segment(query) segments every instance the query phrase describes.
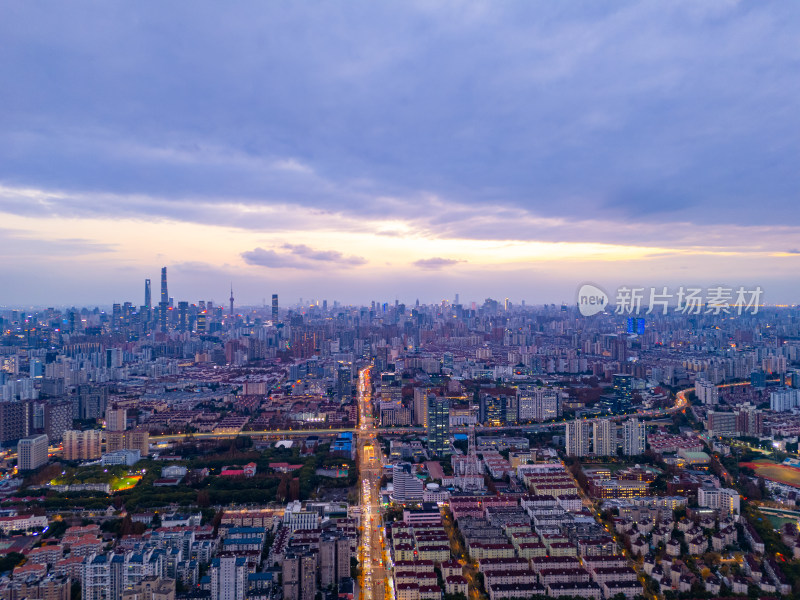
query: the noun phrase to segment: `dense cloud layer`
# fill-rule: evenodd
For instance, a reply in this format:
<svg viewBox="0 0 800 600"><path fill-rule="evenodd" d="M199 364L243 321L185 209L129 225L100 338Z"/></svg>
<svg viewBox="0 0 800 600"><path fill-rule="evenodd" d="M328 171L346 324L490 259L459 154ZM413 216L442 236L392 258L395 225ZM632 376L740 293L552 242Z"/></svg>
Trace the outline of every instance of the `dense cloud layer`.
<svg viewBox="0 0 800 600"><path fill-rule="evenodd" d="M656 246L660 252L731 250L793 254L800 225L800 115L795 106L800 93L800 5L790 2L483 2L213 3L3 3L0 14L0 213L25 219L110 220L121 224L182 223L277 235L232 249L240 263L284 270L359 266L388 258L326 241L280 245L281 232L375 233L386 237L489 241L570 242ZM443 270L463 259L437 254L407 259L407 269ZM174 256L169 240L158 239L160 254Z"/></svg>

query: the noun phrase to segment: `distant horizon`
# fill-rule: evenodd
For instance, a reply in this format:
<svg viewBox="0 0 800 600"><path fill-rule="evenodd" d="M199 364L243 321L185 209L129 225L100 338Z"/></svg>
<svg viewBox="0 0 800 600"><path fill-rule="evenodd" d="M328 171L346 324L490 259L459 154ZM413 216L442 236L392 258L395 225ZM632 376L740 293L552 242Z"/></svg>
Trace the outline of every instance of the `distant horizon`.
<svg viewBox="0 0 800 600"><path fill-rule="evenodd" d="M218 305L228 305L232 285L236 305L260 307L264 300L270 305L273 292L288 301L287 305L326 300L352 306L365 306L374 301L393 303L397 300L407 305L412 304L419 300L421 304L438 304L445 300L452 303L457 293L462 304L483 303L488 297L501 302L507 298L516 306L523 301L530 305L575 305L580 286L588 283L600 285L611 297L611 305L618 289L624 287L644 289L646 297L652 288L658 292L664 288L673 293L679 289L692 287L707 291L720 286L736 290L741 287L748 289L760 288L763 292L759 304L781 307L800 304L792 282L785 278L771 286L769 280L751 278L743 280L732 277L729 281L712 280L704 282L688 277L684 280L660 280L652 278L647 283L625 280L610 283L596 278L575 281L551 280L549 286L542 285L543 280L526 278L524 273L516 273L513 290L504 290L501 283L483 288L479 282L459 281L465 286L456 292L446 288L452 280L443 273L404 275L404 286L390 286L396 288L422 286L422 281L439 290L438 294L427 290L417 296L404 292L387 295L380 289L388 287L376 283L370 297L350 290L336 294L337 290L349 287L348 282L334 282L329 296L319 292L314 283L322 276L310 275L307 287L285 291L270 289L257 277L235 280L220 276L225 283L219 287L223 298L216 300L205 284L206 277L181 265L166 265L167 271L168 293L175 302L182 301L211 301ZM0 291L0 306L36 307L109 306L130 302L137 307L144 305L145 280L151 280L151 304L156 307L160 294L160 281L161 267L146 270L148 277L142 277L137 285L126 279L114 286L127 292L109 294L101 281L91 277L90 286L102 288L97 295L107 297L99 302L87 298L74 302L59 301L7 302L3 296L12 290L8 287ZM42 287L37 295L50 296L48 288ZM16 296L25 293L19 289L13 289ZM177 294L175 290L188 290ZM484 279L491 278L486 272ZM529 290L528 295L520 290Z"/></svg>
<svg viewBox="0 0 800 600"><path fill-rule="evenodd" d="M374 299L358 302L347 302L331 297L283 299L279 293L279 306L282 310L300 308L321 308L326 300L328 310L334 309L334 302L340 308L358 308L371 307L374 300L377 307L387 303L387 307L395 307L395 299ZM114 304L122 305L126 302L131 302L131 306L138 311L145 304L124 300L105 303L90 302L82 303L4 304L0 304L0 311L44 310L51 309L55 310L84 309L91 310L98 309L105 311L112 308ZM552 301L542 302L487 295L480 299L460 299L458 304L464 308L470 308L474 303L479 309L487 299L495 301L503 308L503 303L507 298L513 308L544 308L550 306L577 309L578 301ZM177 302L186 301L195 306L200 302L212 302L215 307L222 307L227 316L229 309L229 300L218 301L212 298L189 300L184 298L173 297L173 310L177 310ZM263 302L234 302L234 309L271 310L271 295ZM791 303L785 302L761 302L758 309L791 309L800 307L800 302ZM426 301L420 298L419 305L427 307L440 306L444 303L451 306L456 305L453 298L445 298L434 301ZM639 313L619 313L620 317L655 317L664 316L659 313L647 314L643 310ZM408 300L397 299L398 304L405 306L407 310L415 308L417 299ZM608 315L613 313L616 305L613 299L604 312ZM668 314L672 315L676 302L672 301L667 305L671 308ZM158 302L154 301L151 306L152 311L158 309Z"/></svg>

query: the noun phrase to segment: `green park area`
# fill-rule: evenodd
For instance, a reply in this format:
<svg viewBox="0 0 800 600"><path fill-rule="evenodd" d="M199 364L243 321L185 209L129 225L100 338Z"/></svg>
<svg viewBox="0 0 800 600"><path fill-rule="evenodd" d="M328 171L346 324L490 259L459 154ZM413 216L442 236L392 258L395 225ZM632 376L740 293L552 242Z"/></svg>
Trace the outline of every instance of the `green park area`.
<svg viewBox="0 0 800 600"><path fill-rule="evenodd" d="M128 490L132 488L142 479L142 475L126 475L128 476L114 477L110 483L112 492Z"/></svg>
<svg viewBox="0 0 800 600"><path fill-rule="evenodd" d="M142 462L133 467L122 465L108 466L94 465L87 467L82 467L66 464L52 463L31 476L25 483L32 485L49 485L53 486L79 484L109 484L112 491L121 491L131 489L141 480L143 475Z"/></svg>
<svg viewBox="0 0 800 600"><path fill-rule="evenodd" d="M125 507L128 511L150 510L167 506L195 506L206 507L232 504L262 504L319 498L332 488L350 489L356 482L357 470L353 461L329 453L329 444L319 445L313 453L302 452L300 447L256 450L249 438L242 437L202 449L190 444L175 451L182 458L178 463L188 468L189 474L177 485L158 487L153 485L161 476L161 469L173 463L144 459L132 467L121 466L107 467L98 466L82 467L64 464L52 464L26 482L32 485L52 484L109 483L112 495L96 491L46 491L45 507L50 510L95 509L107 508L111 504L118 509ZM257 468L254 477L227 477L220 474L224 467L239 467L254 462ZM270 467L270 463L286 463L302 466L289 473L282 473ZM348 475L335 477L318 474L316 470L327 470ZM198 474L202 469L208 469L209 476Z"/></svg>
<svg viewBox="0 0 800 600"><path fill-rule="evenodd" d="M784 525L788 523L797 524L797 518L786 517L775 514L769 513L762 510L762 511L775 529L780 529Z"/></svg>

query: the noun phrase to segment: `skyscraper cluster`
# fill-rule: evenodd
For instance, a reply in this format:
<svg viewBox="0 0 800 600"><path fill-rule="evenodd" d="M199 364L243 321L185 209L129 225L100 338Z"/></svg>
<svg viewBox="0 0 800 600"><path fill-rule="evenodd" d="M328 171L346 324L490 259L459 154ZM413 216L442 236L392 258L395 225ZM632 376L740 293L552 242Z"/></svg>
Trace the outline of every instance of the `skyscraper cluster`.
<svg viewBox="0 0 800 600"><path fill-rule="evenodd" d="M144 331L157 330L163 333L173 331L184 332L193 331L203 335L215 333L226 318L222 307L210 301L201 301L194 303L184 300L176 302L169 294L167 267L162 267L161 272L159 301L153 306L151 279L145 279L144 294L144 302L137 311L132 303L114 304L113 313L113 321L118 330L134 324L140 324ZM233 286L231 284L227 319L236 320L236 310ZM272 294L272 302L271 319L274 324L279 322L278 294ZM68 331L74 331L77 326L77 321L71 321Z"/></svg>

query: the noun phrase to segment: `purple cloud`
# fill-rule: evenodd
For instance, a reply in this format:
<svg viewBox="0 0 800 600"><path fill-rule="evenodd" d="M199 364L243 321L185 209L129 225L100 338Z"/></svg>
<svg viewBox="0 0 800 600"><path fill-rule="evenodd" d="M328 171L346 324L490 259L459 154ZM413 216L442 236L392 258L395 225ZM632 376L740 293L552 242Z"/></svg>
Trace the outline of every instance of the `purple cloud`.
<svg viewBox="0 0 800 600"><path fill-rule="evenodd" d="M357 256L345 256L341 252L316 250L306 245L283 244L280 248L284 251L269 250L260 247L241 253L242 257L247 264L271 268L316 269L322 265L330 267L337 266L358 266L366 264L367 260Z"/></svg>
<svg viewBox="0 0 800 600"><path fill-rule="evenodd" d="M294 245L286 243L281 247L295 256L315 261L329 262L356 266L365 264L367 260L361 257L355 256L344 256L341 252L335 251L324 251L316 250L306 245Z"/></svg>
<svg viewBox="0 0 800 600"><path fill-rule="evenodd" d="M413 265L421 269L428 270L439 270L466 261L460 260L436 257L425 259L421 259L414 262Z"/></svg>

